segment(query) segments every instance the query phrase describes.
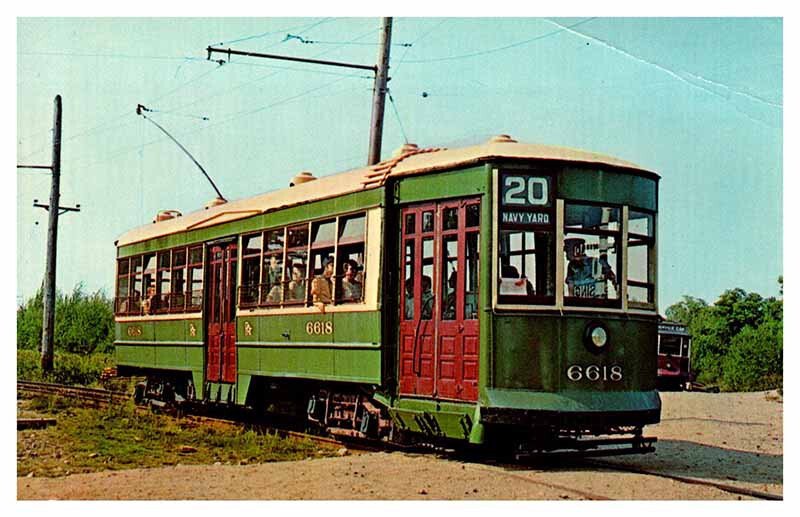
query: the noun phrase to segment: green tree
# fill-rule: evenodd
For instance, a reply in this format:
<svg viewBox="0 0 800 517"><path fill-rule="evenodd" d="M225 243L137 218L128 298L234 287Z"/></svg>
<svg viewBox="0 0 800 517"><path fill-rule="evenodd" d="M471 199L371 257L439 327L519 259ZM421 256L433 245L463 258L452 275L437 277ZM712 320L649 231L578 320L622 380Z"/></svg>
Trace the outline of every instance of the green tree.
<svg viewBox="0 0 800 517"><path fill-rule="evenodd" d="M697 372L699 381L707 383L721 383L725 389L745 390L762 389L766 386L774 387L782 382L782 333L783 301L775 298L764 298L756 293L748 293L739 287L724 291L715 303L709 306L701 299L687 296L666 310L666 314L669 319L686 324L689 332L692 336L692 369Z"/></svg>
<svg viewBox="0 0 800 517"><path fill-rule="evenodd" d="M690 325L695 315L699 313L701 309L708 307L708 305L704 300L690 296L684 295L682 300L672 305L666 309L666 315L667 319L685 324L686 325Z"/></svg>
<svg viewBox="0 0 800 517"><path fill-rule="evenodd" d="M43 319L43 291L41 287L36 294L17 309L17 347L20 349L38 350L41 342L42 327Z"/></svg>
<svg viewBox="0 0 800 517"><path fill-rule="evenodd" d="M101 291L88 295L83 291L83 286L79 283L69 295L57 294L56 305L56 316L54 334L54 346L56 350L84 354L109 351L112 347L114 326L112 302ZM17 310L17 347L21 349L39 350L41 339L43 311L42 294L41 290Z"/></svg>
<svg viewBox="0 0 800 517"><path fill-rule="evenodd" d="M756 327L746 327L733 338L730 349L724 358L722 380L723 386L726 390L737 391L764 390L782 386L783 334L783 328L782 321L770 319Z"/></svg>

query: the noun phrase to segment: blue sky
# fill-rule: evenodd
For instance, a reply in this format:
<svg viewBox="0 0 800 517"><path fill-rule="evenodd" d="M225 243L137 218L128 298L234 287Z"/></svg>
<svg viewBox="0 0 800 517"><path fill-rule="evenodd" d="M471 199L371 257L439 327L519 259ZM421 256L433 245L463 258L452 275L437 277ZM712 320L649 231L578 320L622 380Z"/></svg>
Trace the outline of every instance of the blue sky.
<svg viewBox="0 0 800 517"><path fill-rule="evenodd" d="M777 277L782 274L783 28L780 18L394 18L390 89L394 103L387 103L383 147L386 157L406 139L421 146L457 146L478 143L503 132L518 140L586 149L632 161L661 174L659 233L659 301L661 312L685 294L713 302L724 289L739 287L766 295L777 295ZM159 111L151 115L191 151L230 200L285 186L293 175L305 169L324 176L366 163L371 97L370 73L239 57L222 66L206 60L205 47L221 43L232 48L368 64L375 63L380 18L310 18L140 19L21 18L17 20L17 163L49 164L54 95L63 96L62 205L81 204L82 212L63 216L59 230L58 288L65 291L82 281L88 290L104 289L112 296L116 237L130 228L150 222L158 209L196 210L215 195L191 161L151 124L134 114L137 103ZM40 172L19 172L16 187L17 301L31 296L42 282L46 237L46 212L32 207L33 198L48 199L49 177Z"/></svg>

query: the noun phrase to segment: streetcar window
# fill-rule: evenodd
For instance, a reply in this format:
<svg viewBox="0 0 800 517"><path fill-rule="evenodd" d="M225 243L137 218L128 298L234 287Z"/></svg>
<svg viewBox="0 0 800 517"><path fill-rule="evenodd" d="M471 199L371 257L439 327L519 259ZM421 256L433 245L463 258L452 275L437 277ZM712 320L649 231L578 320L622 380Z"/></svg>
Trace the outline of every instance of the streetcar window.
<svg viewBox="0 0 800 517"><path fill-rule="evenodd" d="M458 207L451 207L447 208L444 208L442 212L442 217L443 231L454 230L458 228Z"/></svg>
<svg viewBox="0 0 800 517"><path fill-rule="evenodd" d="M410 213L405 216L405 232L407 235L414 234L415 232L416 214Z"/></svg>
<svg viewBox="0 0 800 517"><path fill-rule="evenodd" d="M621 237L621 209L616 207L595 206L569 203L565 205L564 242L563 258L565 275L565 303L575 305L615 305L620 302L618 273L621 269L620 241Z"/></svg>
<svg viewBox="0 0 800 517"><path fill-rule="evenodd" d="M475 203L467 206L466 209L466 228L477 227L480 225L480 204Z"/></svg>
<svg viewBox="0 0 800 517"><path fill-rule="evenodd" d="M171 273L171 251L165 251L157 253L157 263L158 265L156 279L156 288L155 295L151 301L151 312L165 312L169 310L169 306L172 276Z"/></svg>
<svg viewBox="0 0 800 517"><path fill-rule="evenodd" d="M303 304L306 300L306 280L308 264L308 224L303 224L298 226L287 228L286 266L284 274L284 297L285 303L298 304Z"/></svg>
<svg viewBox="0 0 800 517"><path fill-rule="evenodd" d="M452 320L456 319L456 299L458 276L457 266L458 260L458 234L443 237L442 242L442 259L441 290L443 302L441 309L441 314L442 320Z"/></svg>
<svg viewBox="0 0 800 517"><path fill-rule="evenodd" d="M422 227L421 232L434 232L434 212L431 210L423 212L422 216Z"/></svg>
<svg viewBox="0 0 800 517"><path fill-rule="evenodd" d="M365 239L366 217L364 213L352 216L340 217L339 222L336 263L338 270L335 280L337 284L336 291L336 303L347 303L362 302L364 293L365 269Z"/></svg>
<svg viewBox="0 0 800 517"><path fill-rule="evenodd" d="M466 244L465 248L466 254L465 267L466 265L465 280L465 285L464 320L477 319L478 289L479 261L480 236L478 232L471 232L466 234ZM480 205L471 205L467 210L467 219L469 222L469 208L476 207Z"/></svg>
<svg viewBox="0 0 800 517"><path fill-rule="evenodd" d="M172 256L172 268L171 275L172 279L171 292L169 298L169 310L172 312L181 312L185 310L186 270L186 259L187 257L186 248L173 249Z"/></svg>
<svg viewBox="0 0 800 517"><path fill-rule="evenodd" d="M404 247L404 292L403 296L404 316L404 320L414 320L414 300L413 296L414 290L414 255L415 249L413 240L407 240Z"/></svg>
<svg viewBox="0 0 800 517"><path fill-rule="evenodd" d="M421 307L420 319L424 320L431 320L435 303L435 296L432 290L433 286L434 264L434 243L433 238L424 238L422 242L422 275L421 282L422 290L420 299Z"/></svg>
<svg viewBox="0 0 800 517"><path fill-rule="evenodd" d="M202 306L203 294L203 251L202 246L196 246L189 249L189 260L187 280L188 284L187 299L188 305L187 309L192 310L200 310Z"/></svg>
<svg viewBox="0 0 800 517"><path fill-rule="evenodd" d="M141 308L140 304L142 297L142 256L132 257L130 269L132 276L130 296L127 313L139 313Z"/></svg>
<svg viewBox="0 0 800 517"><path fill-rule="evenodd" d="M665 355L681 356L681 337L676 335L662 334L659 341L659 353Z"/></svg>
<svg viewBox="0 0 800 517"><path fill-rule="evenodd" d="M129 303L130 271L130 259L128 258L118 260L115 308L115 313L120 314L126 314L129 310Z"/></svg>
<svg viewBox="0 0 800 517"><path fill-rule="evenodd" d="M259 233L242 237L242 269L241 284L239 290L239 302L241 306L252 306L257 304L259 300L259 291L262 256L261 258L262 234Z"/></svg>
<svg viewBox="0 0 800 517"><path fill-rule="evenodd" d="M311 293L312 303L332 304L333 296L333 278L336 268L334 257L334 249L336 234L336 220L326 220L312 223L311 256L311 261L310 265L313 273L313 278L311 282Z"/></svg>
<svg viewBox="0 0 800 517"><path fill-rule="evenodd" d="M654 305L654 262L653 258L655 241L654 236L654 216L649 214L631 209L629 212L628 223L628 282L627 297L630 305Z"/></svg>
<svg viewBox="0 0 800 517"><path fill-rule="evenodd" d="M282 283L284 256L284 228L267 232L266 247L263 260L263 277L261 287L261 302L268 305L273 305L280 304L283 298L283 290Z"/></svg>
<svg viewBox="0 0 800 517"><path fill-rule="evenodd" d="M501 231L499 237L499 287L498 291L500 303L550 304L554 302L555 290L553 279L555 275L555 264L553 259L554 235L553 231L529 231L515 230Z"/></svg>

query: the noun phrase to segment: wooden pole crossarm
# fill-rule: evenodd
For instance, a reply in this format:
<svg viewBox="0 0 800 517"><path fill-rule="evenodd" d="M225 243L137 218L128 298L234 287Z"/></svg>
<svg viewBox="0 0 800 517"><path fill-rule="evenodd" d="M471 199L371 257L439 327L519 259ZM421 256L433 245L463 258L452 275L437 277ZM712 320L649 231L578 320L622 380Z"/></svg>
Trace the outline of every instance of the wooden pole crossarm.
<svg viewBox="0 0 800 517"><path fill-rule="evenodd" d="M229 49L216 48L209 46L207 49L209 61L213 52L227 54L230 62L230 55L235 55L273 59L316 64L349 68L369 70L376 74L379 68L375 65L365 65L349 63L303 58L253 52L240 51Z"/></svg>
<svg viewBox="0 0 800 517"><path fill-rule="evenodd" d="M80 212L80 204L78 204L74 207L64 207L60 206L58 207L59 215L63 214L67 212ZM34 200L33 206L36 207L43 208L48 211L50 207L48 204L38 203L38 200Z"/></svg>
<svg viewBox="0 0 800 517"><path fill-rule="evenodd" d="M17 167L18 169L22 168L29 169L45 169L53 171L52 170L53 166L41 165L22 165L18 164Z"/></svg>

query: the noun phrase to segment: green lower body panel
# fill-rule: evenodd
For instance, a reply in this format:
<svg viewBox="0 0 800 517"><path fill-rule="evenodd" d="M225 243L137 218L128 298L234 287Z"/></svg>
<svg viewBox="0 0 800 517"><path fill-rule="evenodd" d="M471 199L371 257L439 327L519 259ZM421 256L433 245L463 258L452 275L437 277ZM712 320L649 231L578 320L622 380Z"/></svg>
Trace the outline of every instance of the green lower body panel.
<svg viewBox="0 0 800 517"><path fill-rule="evenodd" d="M116 364L120 366L129 366L143 368L163 369L189 371L203 368L204 357L202 344L194 345L170 345L141 343L143 344L115 344Z"/></svg>
<svg viewBox="0 0 800 517"><path fill-rule="evenodd" d="M479 408L476 404L449 402L440 402L431 400L413 399L398 399L393 407L389 408L389 413L395 425L401 430L424 434L431 437L461 440L466 440L472 443L481 443L483 439L483 429L479 419Z"/></svg>
<svg viewBox="0 0 800 517"><path fill-rule="evenodd" d="M351 348L341 347L275 346L275 347L239 344L238 348L239 374L256 376L303 378L319 380L376 384L381 384L381 349L377 347L368 347Z"/></svg>

